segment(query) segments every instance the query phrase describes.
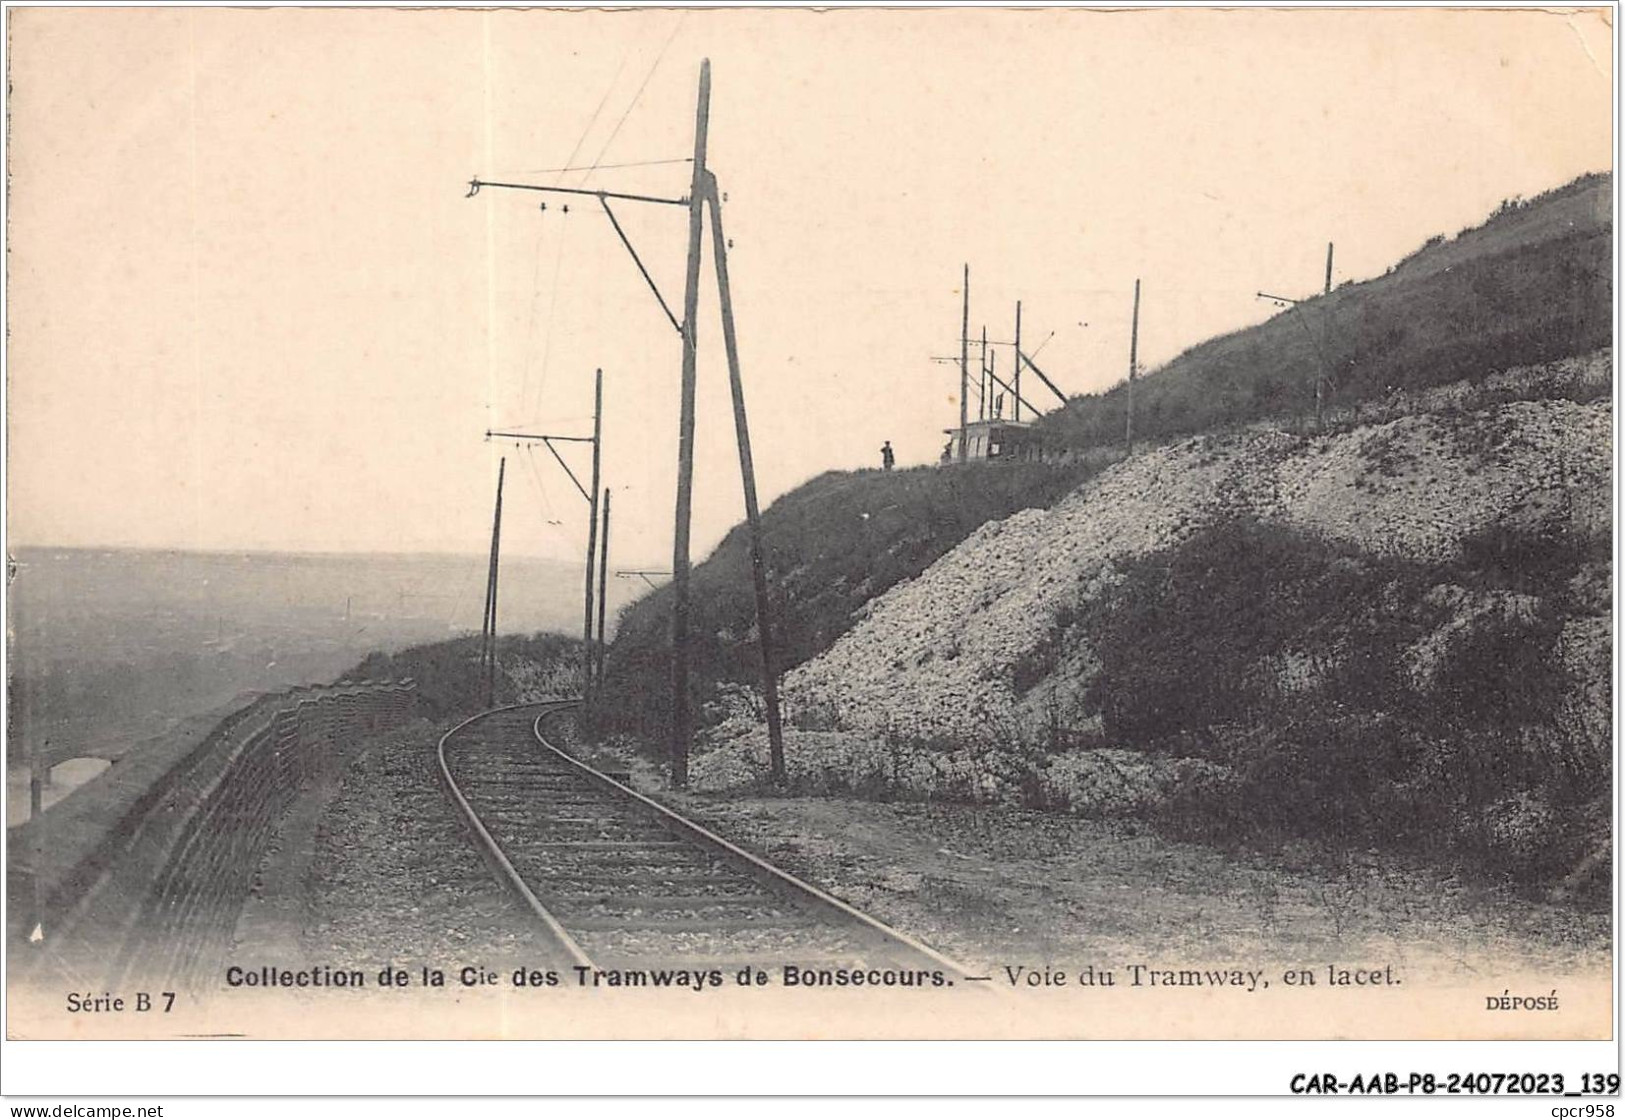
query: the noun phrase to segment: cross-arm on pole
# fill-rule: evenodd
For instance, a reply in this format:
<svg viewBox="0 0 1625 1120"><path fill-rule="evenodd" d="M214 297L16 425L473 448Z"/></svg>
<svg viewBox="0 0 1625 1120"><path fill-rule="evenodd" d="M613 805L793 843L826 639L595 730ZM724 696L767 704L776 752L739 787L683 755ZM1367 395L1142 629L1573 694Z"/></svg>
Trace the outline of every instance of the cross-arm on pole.
<svg viewBox="0 0 1625 1120"><path fill-rule="evenodd" d="M554 446L555 441L593 444L596 452L597 437L584 437L497 431L489 431L485 432L487 438L497 438L512 439L519 442L540 443L546 447L584 498L592 505L593 501L592 496Z"/></svg>
<svg viewBox="0 0 1625 1120"><path fill-rule="evenodd" d="M475 197L483 187L518 190L546 193L573 195L678 206L690 206L689 198L676 199L594 189L483 181L475 177L470 180L469 190L465 198Z"/></svg>

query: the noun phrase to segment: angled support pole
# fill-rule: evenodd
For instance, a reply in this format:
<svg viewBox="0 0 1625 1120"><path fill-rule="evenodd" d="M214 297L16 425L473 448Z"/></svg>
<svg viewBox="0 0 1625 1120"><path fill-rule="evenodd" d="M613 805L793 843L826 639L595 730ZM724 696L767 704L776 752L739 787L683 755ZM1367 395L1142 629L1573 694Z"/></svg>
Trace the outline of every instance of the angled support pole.
<svg viewBox="0 0 1625 1120"><path fill-rule="evenodd" d="M1037 375L1040 379L1059 399L1063 406L1069 405L1068 399L1065 395L1043 371L1032 361L1031 357L1023 352L1017 351L1018 360Z"/></svg>
<svg viewBox="0 0 1625 1120"><path fill-rule="evenodd" d="M756 610L762 686L768 726L772 780L781 786L787 782L777 678L772 642L772 614L766 579L759 505L743 390L728 271L727 252L716 179L708 171L706 181L706 200L710 210L714 258L737 441L749 535L750 555ZM961 401L962 417L965 405L962 393Z"/></svg>
<svg viewBox="0 0 1625 1120"><path fill-rule="evenodd" d="M992 382L1005 390L1027 407L1029 411L1036 415L1042 412L1031 403L1020 397L1010 383L999 377L990 365L989 376Z"/></svg>
<svg viewBox="0 0 1625 1120"><path fill-rule="evenodd" d="M605 652L605 624L607 600L607 588L611 509L610 501L611 491L607 487L602 490L602 535L600 541L600 557L598 583L597 628L595 652L596 658L594 671L596 687L601 688L604 674Z"/></svg>
<svg viewBox="0 0 1625 1120"><path fill-rule="evenodd" d="M590 510L585 572L583 647L583 697L585 704L587 726L592 727L595 703L593 635L594 579L599 515L598 492L600 484L602 408L602 369L595 371L594 426L592 444L592 489L588 496Z"/></svg>

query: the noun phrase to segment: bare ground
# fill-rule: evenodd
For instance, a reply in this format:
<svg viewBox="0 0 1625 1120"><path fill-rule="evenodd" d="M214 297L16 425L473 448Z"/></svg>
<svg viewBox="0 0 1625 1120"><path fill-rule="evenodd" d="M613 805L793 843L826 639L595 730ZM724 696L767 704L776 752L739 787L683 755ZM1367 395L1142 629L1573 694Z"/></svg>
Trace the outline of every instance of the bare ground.
<svg viewBox="0 0 1625 1120"><path fill-rule="evenodd" d="M1367 851L1335 860L1302 845L1274 853L1234 851L1170 839L1138 820L1087 820L1054 812L949 804L864 801L850 798L737 796L672 791L658 768L622 745L589 752L601 765L629 772L635 786L748 849L970 965L989 968L1008 963L1118 964L1143 960L1206 962L1246 958L1307 965L1359 960L1394 964L1413 978L1465 980L1513 969L1563 974L1606 967L1610 954L1609 916L1529 900L1504 889L1447 874L1415 860Z"/></svg>
<svg viewBox="0 0 1625 1120"><path fill-rule="evenodd" d="M1537 903L1406 861L1365 852L1339 866L1306 852L1244 853L1172 840L1137 822L1084 820L1056 813L972 806L799 797L726 797L670 791L652 763L623 749L577 749L592 761L629 774L634 785L745 847L973 967L992 969L1008 963L1114 966L1133 961L1257 960L1318 967L1333 960L1393 964L1411 978L1490 978L1504 966L1563 973L1607 965L1608 917ZM299 950L305 958L360 968L395 961L454 967L468 961L546 963L548 952L532 918L484 865L438 780L433 749L442 729L420 722L364 745L316 821L289 824L309 836L286 835L265 866L271 893L295 892L302 905L283 920L300 927ZM556 719L550 733L561 746L573 746L574 730Z"/></svg>
<svg viewBox="0 0 1625 1120"><path fill-rule="evenodd" d="M553 959L546 940L537 935L535 918L498 880L484 862L439 780L435 748L444 727L420 720L360 745L319 815L291 812L261 872L265 896L297 899L274 924L239 924L240 955L259 938L260 959L273 952L288 953L296 937L295 958L342 967L375 968L390 963L448 968L470 963L546 965Z"/></svg>

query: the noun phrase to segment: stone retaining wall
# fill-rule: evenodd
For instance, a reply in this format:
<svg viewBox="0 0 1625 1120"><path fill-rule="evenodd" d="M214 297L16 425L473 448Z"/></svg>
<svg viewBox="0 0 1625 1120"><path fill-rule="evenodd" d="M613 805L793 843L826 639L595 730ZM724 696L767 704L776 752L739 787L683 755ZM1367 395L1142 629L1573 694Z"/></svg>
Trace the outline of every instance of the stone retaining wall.
<svg viewBox="0 0 1625 1120"><path fill-rule="evenodd" d="M217 969L278 819L308 782L341 758L340 745L404 723L416 705L416 687L411 681L308 688L264 696L229 717L138 792L120 791L118 783L76 791L78 827L70 832L67 817L54 822L55 810L13 832L13 869L22 865L30 881L26 901L13 889L12 903L28 905L33 920L12 927L12 960L40 983L55 978L72 988L152 982L172 991L197 986ZM53 822L62 836L53 845Z"/></svg>

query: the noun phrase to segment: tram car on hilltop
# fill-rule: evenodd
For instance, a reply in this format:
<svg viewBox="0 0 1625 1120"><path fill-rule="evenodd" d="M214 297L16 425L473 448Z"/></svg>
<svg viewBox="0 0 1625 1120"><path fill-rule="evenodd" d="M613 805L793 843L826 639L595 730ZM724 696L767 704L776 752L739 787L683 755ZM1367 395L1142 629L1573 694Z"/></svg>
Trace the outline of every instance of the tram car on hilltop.
<svg viewBox="0 0 1625 1120"><path fill-rule="evenodd" d="M1002 419L970 421L963 431L967 461L993 460L1022 460L1040 458L1040 442L1037 434L1027 422ZM942 464L958 462L960 457L961 428L944 429L949 438L942 455Z"/></svg>

